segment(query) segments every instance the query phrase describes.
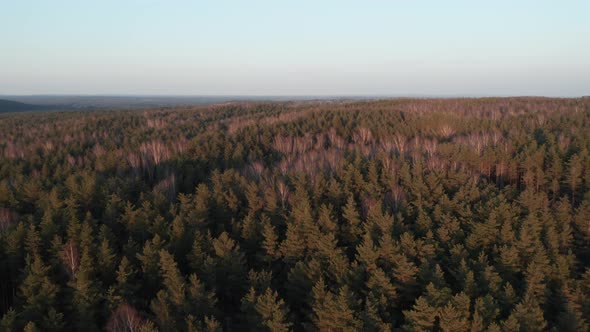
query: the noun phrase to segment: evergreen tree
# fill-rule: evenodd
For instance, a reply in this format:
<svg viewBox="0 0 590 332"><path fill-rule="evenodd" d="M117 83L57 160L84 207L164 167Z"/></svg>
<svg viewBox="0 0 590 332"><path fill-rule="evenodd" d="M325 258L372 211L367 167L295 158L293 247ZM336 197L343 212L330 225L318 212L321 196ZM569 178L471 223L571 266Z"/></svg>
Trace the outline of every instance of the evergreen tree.
<svg viewBox="0 0 590 332"><path fill-rule="evenodd" d="M36 322L36 324L40 324L40 328L51 330L62 326L63 315L56 311L57 300L59 288L50 278L50 267L45 265L39 255L32 256L27 256L27 261L25 271L25 276L19 290L19 297L22 303L22 310L18 318L25 322Z"/></svg>
<svg viewBox="0 0 590 332"><path fill-rule="evenodd" d="M409 331L430 331L434 329L437 318L438 311L436 307L432 307L428 304L427 300L423 297L419 297L416 301L411 310L407 310L403 312L406 323L404 328Z"/></svg>
<svg viewBox="0 0 590 332"><path fill-rule="evenodd" d="M242 300L242 311L245 316L245 321L249 330L256 331L265 331L282 332L291 330L291 325L287 320L288 312L286 306L283 300L279 299L277 293L268 288L262 294L257 294L254 288L250 288L250 290Z"/></svg>
<svg viewBox="0 0 590 332"><path fill-rule="evenodd" d="M354 308L356 304L353 296L346 285L339 289L338 294L334 294L326 289L323 279L320 279L313 288L312 293L313 303L312 307L313 313L311 317L311 321L315 330L324 331L356 331L362 328L362 321L357 318Z"/></svg>
<svg viewBox="0 0 590 332"><path fill-rule="evenodd" d="M344 220L341 230L342 236L342 242L350 247L355 245L358 241L360 237L361 233L361 221L360 216L357 210L353 195L349 197L343 209L342 216Z"/></svg>

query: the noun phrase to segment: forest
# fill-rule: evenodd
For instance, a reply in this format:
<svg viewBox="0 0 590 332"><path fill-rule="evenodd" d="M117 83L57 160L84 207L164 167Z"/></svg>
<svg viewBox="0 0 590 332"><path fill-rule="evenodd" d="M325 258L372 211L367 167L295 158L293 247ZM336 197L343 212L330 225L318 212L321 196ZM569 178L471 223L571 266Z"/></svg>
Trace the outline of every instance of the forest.
<svg viewBox="0 0 590 332"><path fill-rule="evenodd" d="M163 107L138 110L57 111L0 114L0 331L474 331L590 331L590 98L500 98L410 99L255 102L231 102L206 106Z"/></svg>

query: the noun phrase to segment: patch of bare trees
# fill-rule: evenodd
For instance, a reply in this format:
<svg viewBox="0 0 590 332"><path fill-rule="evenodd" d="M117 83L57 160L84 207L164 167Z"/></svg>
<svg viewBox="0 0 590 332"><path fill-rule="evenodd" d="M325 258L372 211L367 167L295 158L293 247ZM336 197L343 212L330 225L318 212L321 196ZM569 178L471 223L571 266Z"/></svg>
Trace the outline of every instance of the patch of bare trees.
<svg viewBox="0 0 590 332"><path fill-rule="evenodd" d="M141 331L143 326L146 324L146 320L142 318L140 314L133 307L126 303L123 303L113 312L107 324L106 330L110 332L137 332Z"/></svg>
<svg viewBox="0 0 590 332"><path fill-rule="evenodd" d="M355 133L353 135L353 142L357 144L367 145L368 144L372 143L373 139L373 136L371 130L367 128L362 127L357 129Z"/></svg>

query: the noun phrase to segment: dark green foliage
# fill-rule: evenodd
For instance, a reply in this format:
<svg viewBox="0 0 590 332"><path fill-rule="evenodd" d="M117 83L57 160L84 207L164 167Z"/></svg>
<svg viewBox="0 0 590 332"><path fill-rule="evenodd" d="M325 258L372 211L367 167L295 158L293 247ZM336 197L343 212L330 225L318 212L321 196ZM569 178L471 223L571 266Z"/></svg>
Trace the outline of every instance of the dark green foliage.
<svg viewBox="0 0 590 332"><path fill-rule="evenodd" d="M482 99L400 100L291 103L232 103L207 107L131 111L55 112L0 115L0 331L393 331L587 331L590 327L590 107L590 99L486 98Z"/></svg>

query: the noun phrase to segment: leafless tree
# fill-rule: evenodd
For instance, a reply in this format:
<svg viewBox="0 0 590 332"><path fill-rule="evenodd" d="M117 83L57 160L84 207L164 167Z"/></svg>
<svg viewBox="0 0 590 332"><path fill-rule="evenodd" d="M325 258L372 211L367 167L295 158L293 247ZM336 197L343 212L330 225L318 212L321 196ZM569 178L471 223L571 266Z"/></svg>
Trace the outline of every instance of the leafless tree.
<svg viewBox="0 0 590 332"><path fill-rule="evenodd" d="M560 133L557 138L558 140L558 146L560 150L560 151L564 152L565 151L569 148L571 142L571 138L570 137L565 135L562 133Z"/></svg>
<svg viewBox="0 0 590 332"><path fill-rule="evenodd" d="M93 147L92 152L96 159L97 158L98 158L104 155L105 155L106 151L102 146L100 143L96 143Z"/></svg>
<svg viewBox="0 0 590 332"><path fill-rule="evenodd" d="M280 181L277 181L276 186L279 196L281 200L282 206L284 207L286 202L288 201L290 194L288 186L282 181L278 180Z"/></svg>
<svg viewBox="0 0 590 332"><path fill-rule="evenodd" d="M153 140L148 142L141 144L140 149L142 161L146 166L155 166L166 160L170 157L170 151L166 145L160 140Z"/></svg>
<svg viewBox="0 0 590 332"><path fill-rule="evenodd" d="M180 155L184 153L187 149L189 145L189 143L186 137L181 136L171 142L172 148L175 154Z"/></svg>
<svg viewBox="0 0 590 332"><path fill-rule="evenodd" d="M346 143L344 139L338 135L335 129L336 128L330 128L326 134L328 138L330 146L340 149L344 149L346 145Z"/></svg>
<svg viewBox="0 0 590 332"><path fill-rule="evenodd" d="M431 170L440 170L445 169L446 164L445 163L443 160L435 156L430 156L426 162L426 166Z"/></svg>
<svg viewBox="0 0 590 332"><path fill-rule="evenodd" d="M494 147L498 145L503 139L503 137L501 133L497 130L493 130L491 133L491 138L492 144Z"/></svg>
<svg viewBox="0 0 590 332"><path fill-rule="evenodd" d="M70 166L75 167L76 165L76 158L69 154L68 154L66 158L66 159Z"/></svg>
<svg viewBox="0 0 590 332"><path fill-rule="evenodd" d="M256 177L254 178L260 179L261 176L265 170L265 168L262 162L258 161L255 161L250 164L247 170L247 171L250 175Z"/></svg>
<svg viewBox="0 0 590 332"><path fill-rule="evenodd" d="M153 140L148 142L142 143L140 147L140 155L141 163L143 170L147 172L150 179L153 179L154 175L155 167L164 161L168 160L171 156L171 149L167 146L160 140Z"/></svg>
<svg viewBox="0 0 590 332"><path fill-rule="evenodd" d="M18 218L17 214L4 207L0 207L0 232L4 232L9 229L9 228Z"/></svg>
<svg viewBox="0 0 590 332"><path fill-rule="evenodd" d="M43 143L43 149L45 153L49 153L49 152L53 151L54 147L54 145L52 141L47 141Z"/></svg>
<svg viewBox="0 0 590 332"><path fill-rule="evenodd" d="M391 175L393 175L397 173L399 169L399 165L391 158L387 157L382 159L381 160L382 165L384 173L385 172L387 172Z"/></svg>
<svg viewBox="0 0 590 332"><path fill-rule="evenodd" d="M303 137L299 137L294 140L294 148L295 152L299 153L303 153L312 149L314 145L314 138L311 133L306 133Z"/></svg>
<svg viewBox="0 0 590 332"><path fill-rule="evenodd" d="M449 125L448 124L444 124L439 127L438 132L439 136L443 138L448 138L455 134L455 129Z"/></svg>
<svg viewBox="0 0 590 332"><path fill-rule="evenodd" d="M373 137L371 130L367 128L362 127L357 129L357 130L353 135L353 141L357 144L361 144L365 145L370 143L372 141Z"/></svg>
<svg viewBox="0 0 590 332"><path fill-rule="evenodd" d="M275 136L273 145L274 149L283 154L291 154L293 149L293 138L289 136Z"/></svg>
<svg viewBox="0 0 590 332"><path fill-rule="evenodd" d="M381 150L388 154L394 151L395 150L395 146L393 142L390 140L386 139L382 139L379 143Z"/></svg>
<svg viewBox="0 0 590 332"><path fill-rule="evenodd" d="M25 152L24 148L16 144L14 141L11 140L6 142L6 148L5 146L3 155L8 159L13 159L24 158L25 156Z"/></svg>
<svg viewBox="0 0 590 332"><path fill-rule="evenodd" d="M404 155L404 154L406 150L406 145L407 141L406 137L400 134L395 134L392 139L395 146L397 150L400 155Z"/></svg>
<svg viewBox="0 0 590 332"><path fill-rule="evenodd" d="M147 126L150 128L161 129L167 126L167 124L165 120L161 117L156 117L158 118L151 118L147 119Z"/></svg>
<svg viewBox="0 0 590 332"><path fill-rule="evenodd" d="M76 244L74 240L69 240L64 247L62 251L62 259L69 272L74 279L79 267L79 259L80 261L79 252Z"/></svg>
<svg viewBox="0 0 590 332"><path fill-rule="evenodd" d="M397 208L402 200L404 192L403 191L402 187L396 184L392 186L391 189L392 196L396 205Z"/></svg>
<svg viewBox="0 0 590 332"><path fill-rule="evenodd" d="M168 175L155 186L154 189L164 193L169 200L173 200L176 196L177 192L176 183L176 176L174 172L172 171L167 171Z"/></svg>
<svg viewBox="0 0 590 332"><path fill-rule="evenodd" d="M141 318L140 314L131 306L127 303L123 303L112 313L106 327L107 331L112 332L133 332L140 331L142 327L145 323L145 320Z"/></svg>
<svg viewBox="0 0 590 332"><path fill-rule="evenodd" d="M141 162L141 158L139 154L131 152L132 153L128 153L125 155L126 159L130 166L136 176L140 174Z"/></svg>
<svg viewBox="0 0 590 332"><path fill-rule="evenodd" d="M435 153L436 153L438 145L438 141L435 139L424 139L422 143L425 151L426 151L430 159Z"/></svg>

